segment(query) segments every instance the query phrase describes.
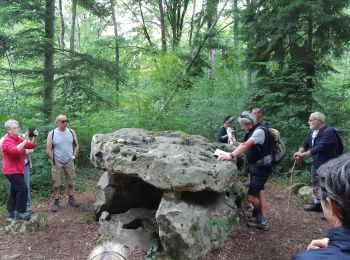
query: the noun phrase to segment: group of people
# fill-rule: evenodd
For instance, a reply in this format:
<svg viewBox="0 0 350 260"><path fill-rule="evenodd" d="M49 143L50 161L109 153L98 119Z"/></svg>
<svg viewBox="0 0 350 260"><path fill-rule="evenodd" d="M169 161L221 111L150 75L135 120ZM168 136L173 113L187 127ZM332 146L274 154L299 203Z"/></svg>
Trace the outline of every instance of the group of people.
<svg viewBox="0 0 350 260"><path fill-rule="evenodd" d="M9 187L9 195L7 205L8 217L23 220L29 220L31 216L32 212L29 192L30 188L29 181L30 171L32 164L30 153L37 147L37 142L38 130L33 131L31 138L28 131L21 135L19 122L11 119L6 121L4 125L7 134L1 138L0 144L2 157L2 172L8 181ZM46 148L48 156L52 161L52 165L51 174L53 186L53 203L50 211L56 212L60 209L59 199L62 170L65 174L68 194L68 204L74 207L78 207L81 205L75 199L73 195L74 191L74 184L75 172L74 161L79 151L79 145L77 136L73 129L68 128L68 120L66 115L58 115L56 118L57 127L48 133L46 144Z"/></svg>
<svg viewBox="0 0 350 260"><path fill-rule="evenodd" d="M310 205L305 205L304 210L309 211L323 211L325 218L331 226L326 238L312 241L308 247L308 251L299 254L294 258L298 260L307 259L350 259L350 154L342 155L343 147L340 137L335 129L326 124L325 115L319 112L310 113L309 122L309 132L299 149L293 156L294 160L299 161L306 157L312 157L311 182L314 188L314 202ZM218 157L218 161L231 160L245 153L248 164L248 172L250 176L250 181L246 199L253 205L253 211L247 226L264 230L268 230L267 205L264 187L266 182L272 171L272 166L260 166L256 163L269 152L269 136L266 130L269 126L267 122L262 119L262 112L260 108L255 108L251 111L244 111L238 118L238 123L245 134L243 142L235 142L236 149L228 155L222 155ZM218 141L227 143L227 134L222 130L232 128L233 117L224 118L224 124L218 132Z"/></svg>

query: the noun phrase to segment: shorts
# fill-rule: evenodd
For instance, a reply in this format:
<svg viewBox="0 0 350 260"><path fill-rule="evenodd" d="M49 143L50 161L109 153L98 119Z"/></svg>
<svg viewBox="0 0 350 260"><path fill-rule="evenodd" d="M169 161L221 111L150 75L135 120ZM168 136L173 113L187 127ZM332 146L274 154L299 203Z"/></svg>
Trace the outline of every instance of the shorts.
<svg viewBox="0 0 350 260"><path fill-rule="evenodd" d="M51 170L53 185L54 188L57 188L61 186L61 174L62 170L64 171L66 179L66 182L68 186L72 186L74 185L75 171L74 164L74 160L72 160L65 164L58 162L60 161L55 160L55 162L52 166L52 172Z"/></svg>
<svg viewBox="0 0 350 260"><path fill-rule="evenodd" d="M255 164L250 164L249 167L250 178L250 182L248 190L248 195L252 195L253 196L258 197L259 194L261 190L264 190L265 183L266 183L271 173L272 169L271 167L259 167Z"/></svg>

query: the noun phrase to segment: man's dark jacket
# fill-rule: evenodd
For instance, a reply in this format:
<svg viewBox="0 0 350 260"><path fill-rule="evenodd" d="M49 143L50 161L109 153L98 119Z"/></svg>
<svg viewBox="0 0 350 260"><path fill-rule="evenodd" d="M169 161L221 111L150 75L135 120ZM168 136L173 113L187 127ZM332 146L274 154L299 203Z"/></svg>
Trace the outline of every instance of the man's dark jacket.
<svg viewBox="0 0 350 260"><path fill-rule="evenodd" d="M338 228L333 228L329 230L327 236L329 239L329 245L327 248L315 249L304 252L299 253L298 255L294 257L294 260L333 260L331 259L337 260L341 260L350 259L350 230L345 228L340 227Z"/></svg>
<svg viewBox="0 0 350 260"><path fill-rule="evenodd" d="M332 159L337 157L341 154L340 150L340 141L336 132L334 128L330 127L329 125L325 125L324 127L320 129L315 139L314 138L314 143L312 146L312 136L313 130L310 130L308 135L300 146L306 150L310 150L313 160L313 167L315 171L323 164Z"/></svg>

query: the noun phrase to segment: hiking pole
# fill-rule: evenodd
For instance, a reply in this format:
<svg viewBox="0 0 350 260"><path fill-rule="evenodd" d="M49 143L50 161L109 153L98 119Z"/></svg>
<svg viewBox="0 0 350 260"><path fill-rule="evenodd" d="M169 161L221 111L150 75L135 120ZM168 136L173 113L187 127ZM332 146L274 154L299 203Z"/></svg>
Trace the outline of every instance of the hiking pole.
<svg viewBox="0 0 350 260"><path fill-rule="evenodd" d="M296 165L297 160L294 160L294 163L292 167L289 172L290 172L290 181L289 192L287 202L287 212L289 211L289 207L291 194L293 182L293 177L294 169Z"/></svg>

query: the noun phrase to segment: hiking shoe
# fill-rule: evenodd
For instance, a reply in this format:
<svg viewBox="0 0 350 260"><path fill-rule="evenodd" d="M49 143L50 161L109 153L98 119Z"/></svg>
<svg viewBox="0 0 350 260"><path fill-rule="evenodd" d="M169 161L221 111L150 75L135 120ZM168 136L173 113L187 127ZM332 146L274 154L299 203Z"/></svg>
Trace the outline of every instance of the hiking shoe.
<svg viewBox="0 0 350 260"><path fill-rule="evenodd" d="M53 212L57 212L58 211L60 206L59 207L59 203L60 202L56 201L52 204L51 211Z"/></svg>
<svg viewBox="0 0 350 260"><path fill-rule="evenodd" d="M270 221L266 218L260 218L259 217L257 226L256 228L261 230L266 231L270 228L269 227L268 221Z"/></svg>
<svg viewBox="0 0 350 260"><path fill-rule="evenodd" d="M247 226L251 228L257 228L258 224L258 219L254 217L250 217L250 218L247 223Z"/></svg>
<svg viewBox="0 0 350 260"><path fill-rule="evenodd" d="M15 217L15 212L8 212L6 215L7 218L12 219Z"/></svg>
<svg viewBox="0 0 350 260"><path fill-rule="evenodd" d="M78 207L82 204L81 203L77 203L74 198L75 197L69 197L68 201L69 205L71 205L73 207Z"/></svg>
<svg viewBox="0 0 350 260"><path fill-rule="evenodd" d="M16 220L29 220L31 216L31 212L27 212L19 213L15 212L14 217Z"/></svg>
<svg viewBox="0 0 350 260"><path fill-rule="evenodd" d="M314 212L322 212L322 210L321 203L313 203L309 205L305 205L304 208L305 211Z"/></svg>

